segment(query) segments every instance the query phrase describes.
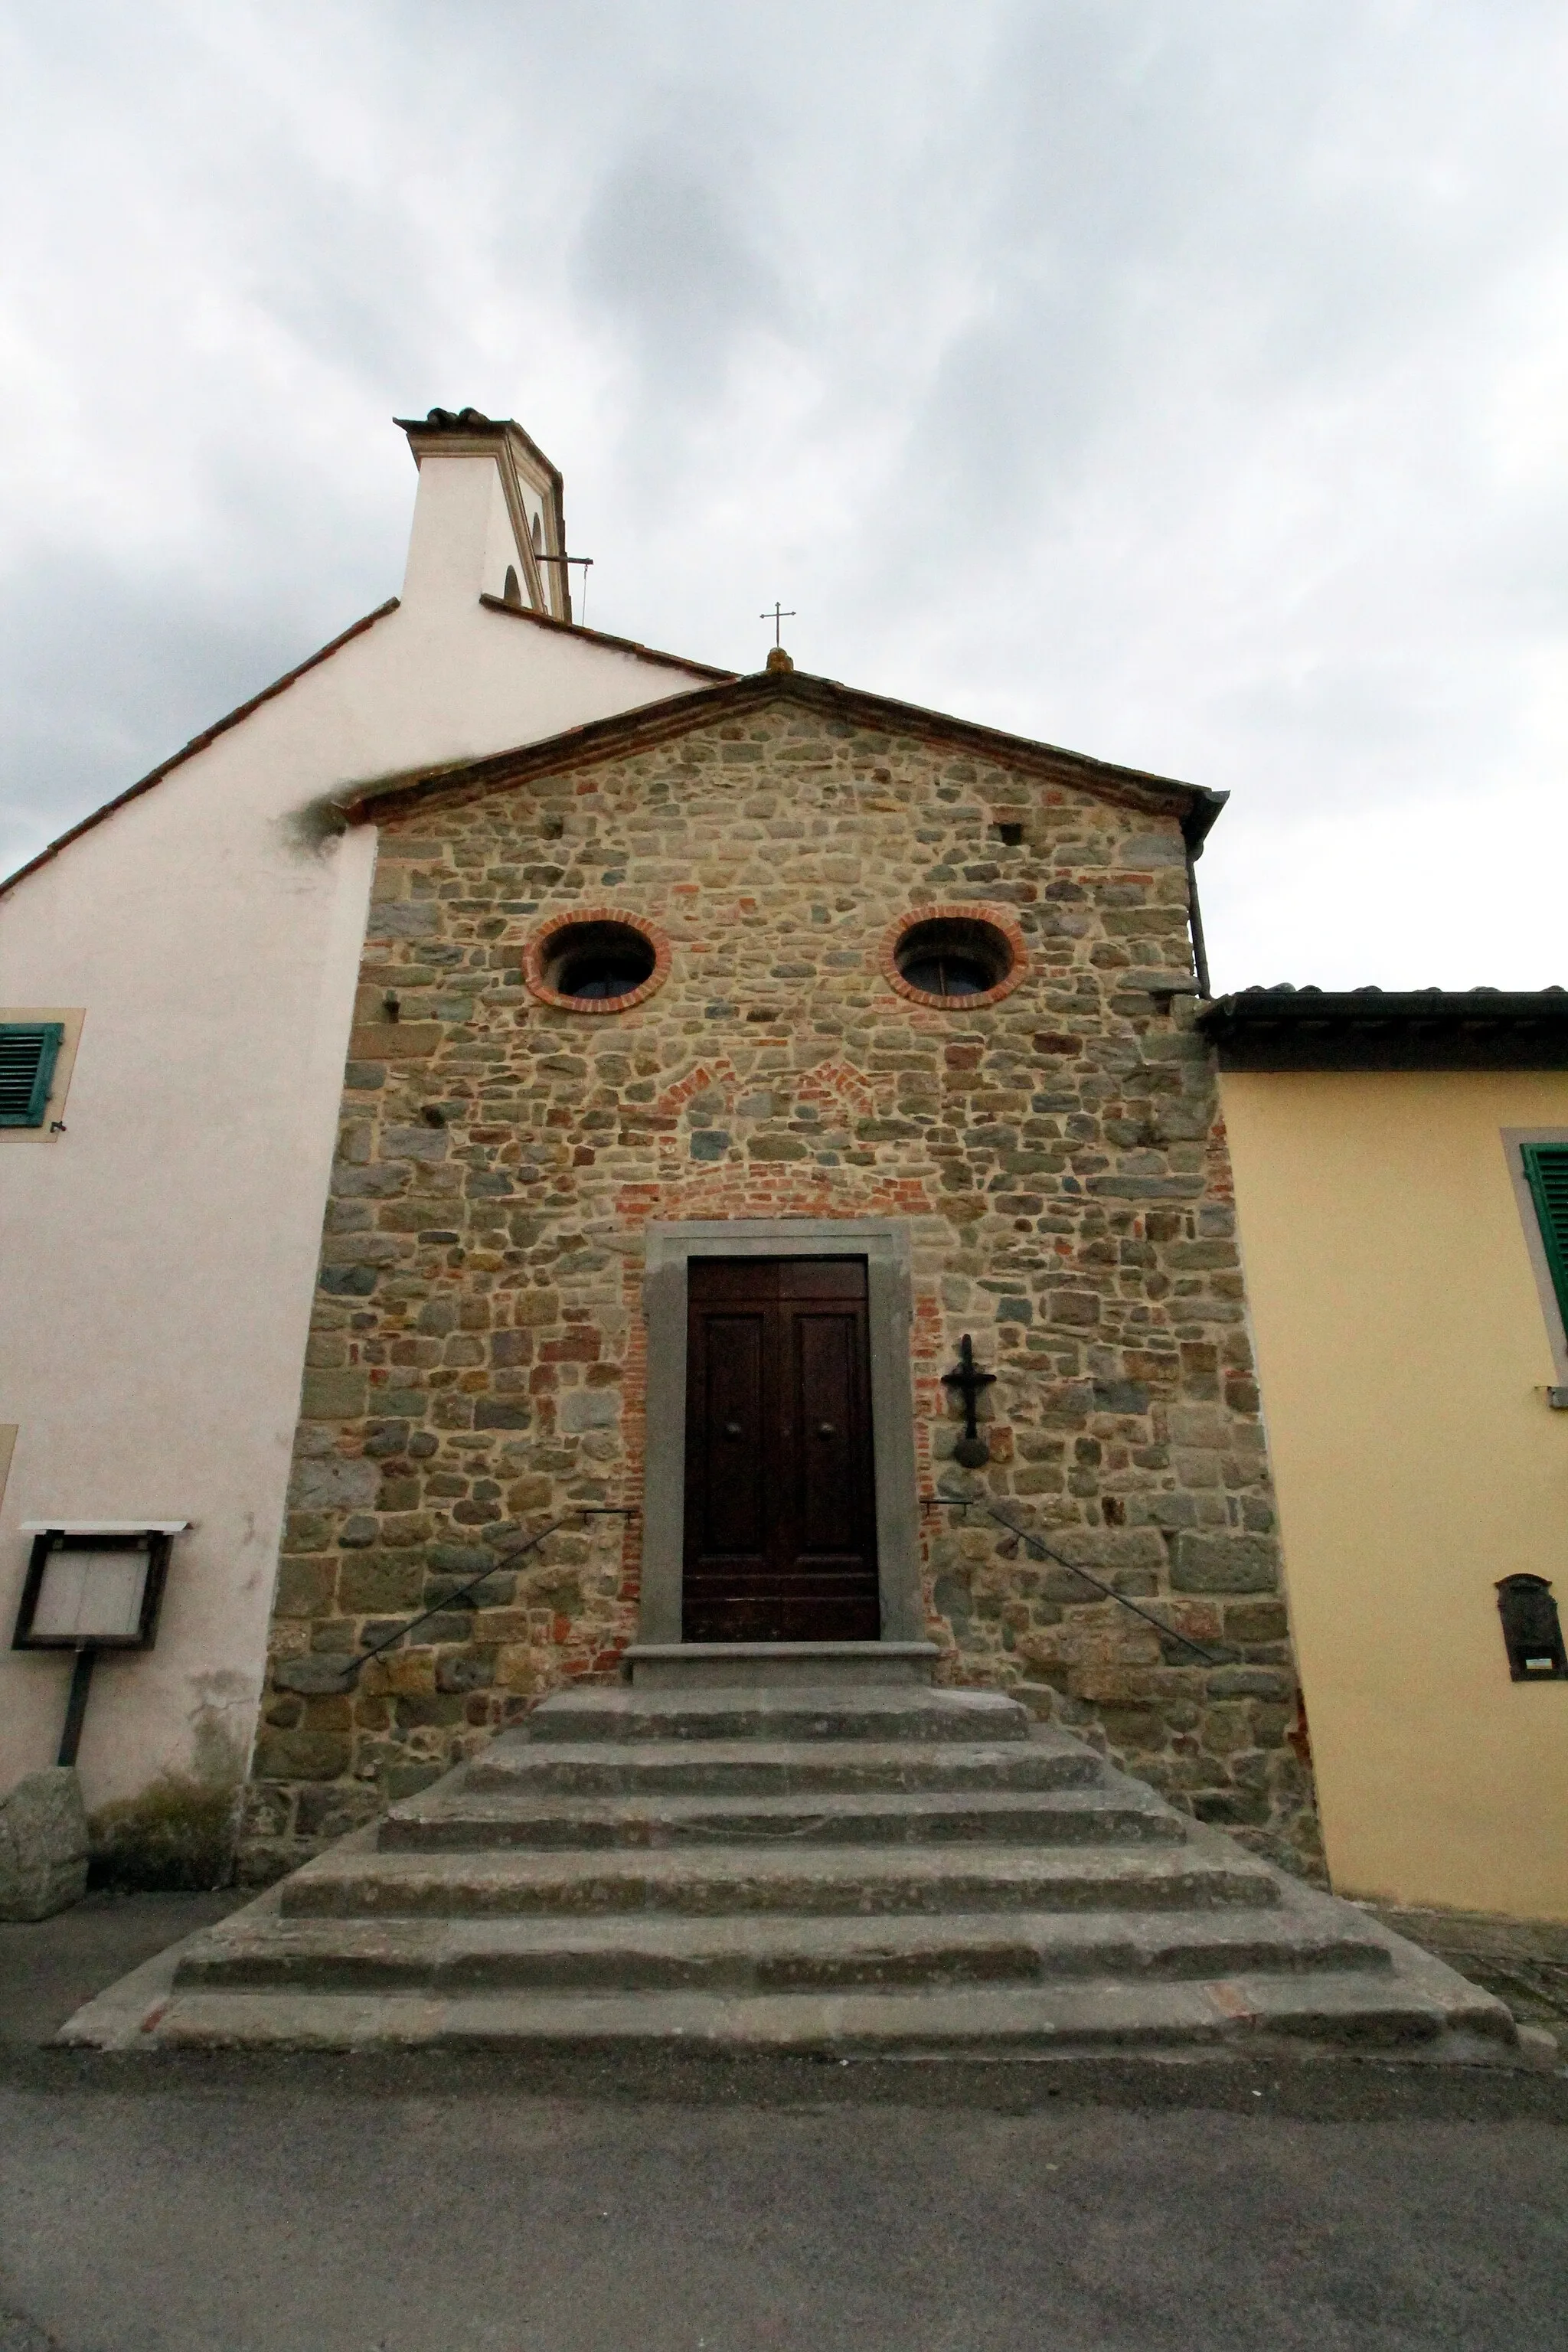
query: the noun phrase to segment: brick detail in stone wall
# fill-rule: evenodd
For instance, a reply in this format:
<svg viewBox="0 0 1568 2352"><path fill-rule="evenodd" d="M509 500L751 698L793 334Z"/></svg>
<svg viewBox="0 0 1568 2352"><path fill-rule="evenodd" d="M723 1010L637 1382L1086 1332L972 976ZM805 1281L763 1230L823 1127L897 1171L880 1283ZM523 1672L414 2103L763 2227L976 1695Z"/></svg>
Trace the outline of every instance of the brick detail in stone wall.
<svg viewBox="0 0 1568 2352"><path fill-rule="evenodd" d="M602 907L562 911L542 923L524 947L521 968L524 982L535 996L552 1008L578 1015L613 1017L643 1002L663 985L670 967L670 943L662 929L620 908ZM645 981L614 999L574 998L561 994L550 986L544 975L549 958L562 932L589 924L620 926L637 932L653 954L653 968Z"/></svg>
<svg viewBox="0 0 1568 2352"><path fill-rule="evenodd" d="M948 1013L952 1008L943 998L912 985L899 969L898 953L907 933L920 925L941 919L982 920L993 928L1005 940L1011 960L1006 972L989 989L966 999L967 1009L974 1013L999 1003L1023 982L1028 972L1028 950L1021 926L1005 908L981 904L934 904L901 913L888 926L879 946L879 966L890 989L910 1002Z"/></svg>
<svg viewBox="0 0 1568 2352"><path fill-rule="evenodd" d="M273 1658L352 1651L406 1622L574 1505L638 1503L645 1446L642 1231L648 1218L900 1217L912 1230L918 1465L925 1493L990 1492L1054 1543L1217 1652L1210 1668L988 1524L928 1512L925 1591L948 1680L1012 1686L1189 1809L1310 1870L1318 1849L1310 1780L1289 1740L1297 1701L1216 1089L1187 1001L1156 986L1191 975L1184 843L1172 815L780 702L622 756L400 814L384 827L329 1201L271 1635ZM637 1626L637 1522L583 1520L425 1625L339 1698L266 1691L242 1846L250 1875L268 1875L445 1769L570 1676L608 1676ZM608 909L634 914L668 941L658 992L589 1022L530 992L524 952L548 920ZM1001 1002L931 1006L893 990L881 959L890 926L937 908L998 913L1016 927L1028 968ZM993 1464L972 1476L951 1458L959 1421L941 1381L966 1329L997 1381L984 1405Z"/></svg>

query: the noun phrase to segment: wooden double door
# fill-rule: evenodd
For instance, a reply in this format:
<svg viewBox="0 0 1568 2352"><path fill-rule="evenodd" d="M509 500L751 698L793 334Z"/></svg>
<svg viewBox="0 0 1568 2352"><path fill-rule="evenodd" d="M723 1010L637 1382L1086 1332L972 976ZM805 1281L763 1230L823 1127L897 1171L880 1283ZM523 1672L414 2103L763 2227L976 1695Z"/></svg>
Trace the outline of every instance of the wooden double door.
<svg viewBox="0 0 1568 2352"><path fill-rule="evenodd" d="M692 1259L689 1266L682 1637L705 1642L876 1640L880 1634L865 1260L836 1259Z"/></svg>

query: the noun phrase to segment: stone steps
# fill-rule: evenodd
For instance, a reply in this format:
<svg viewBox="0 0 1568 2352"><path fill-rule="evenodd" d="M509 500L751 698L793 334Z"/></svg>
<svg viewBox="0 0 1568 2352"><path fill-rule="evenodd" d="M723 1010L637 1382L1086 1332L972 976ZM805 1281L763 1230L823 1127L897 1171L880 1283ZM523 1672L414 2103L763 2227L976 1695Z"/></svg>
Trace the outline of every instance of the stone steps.
<svg viewBox="0 0 1568 2352"><path fill-rule="evenodd" d="M479 1852L508 1849L655 1850L717 1843L889 1846L1183 1843L1184 1824L1150 1792L1139 1790L1118 1797L1098 1788L1029 1791L818 1793L807 1795L686 1796L520 1801L511 1792L471 1794L467 1787L458 1796L405 1803L380 1826L378 1852Z"/></svg>
<svg viewBox="0 0 1568 2352"><path fill-rule="evenodd" d="M1080 1742L1041 1728L1033 1738L988 1743L767 1739L579 1743L531 1742L518 1733L504 1734L469 1767L464 1787L468 1793L499 1792L536 1801L552 1796L805 1794L814 1792L1037 1790L1099 1786L1101 1760Z"/></svg>
<svg viewBox="0 0 1568 2352"><path fill-rule="evenodd" d="M1114 1913L994 1916L772 1916L560 1918L241 1919L202 1941L179 1965L181 1989L472 1991L520 1989L581 1991L680 1990L757 1994L806 1990L1042 1981L1101 1977L1149 1981L1343 1969L1385 1976L1393 1967L1389 1948L1376 1928L1306 1893L1300 1903L1268 1911L1129 1916Z"/></svg>
<svg viewBox="0 0 1568 2352"><path fill-rule="evenodd" d="M1394 1976L1347 1971L1317 1975L1261 1975L1194 1983L1089 1981L1026 1989L989 1987L748 1995L660 1992L476 1994L446 1998L411 1993L184 1991L170 2003L155 2030L161 2044L177 2047L284 2045L344 2048L472 2043L610 2053L675 2046L682 2051L880 2057L1030 2057L1097 2050L1249 2049L1288 2043L1422 2052L1458 2038L1468 2057L1500 2049L1500 2031L1486 1996L1448 2003Z"/></svg>
<svg viewBox="0 0 1568 2352"><path fill-rule="evenodd" d="M144 2046L292 2043L341 2049L469 2042L486 2047L1026 2059L1073 2051L1373 2047L1442 2058L1508 2058L1518 2037L1503 2005L1350 1906L1302 1886L997 1694L933 1690L900 1656L875 1681L849 1670L816 1687L817 1659L804 1650L782 1670L727 1654L648 1654L630 1688L564 1692L477 1759L346 1839L184 1948L133 2031ZM67 2039L124 2045L127 2003L110 1992L72 2021Z"/></svg>
<svg viewBox="0 0 1568 2352"><path fill-rule="evenodd" d="M530 1720L539 1739L550 1742L764 1740L768 1741L942 1741L964 1743L1027 1739L1034 1727L1028 1710L998 1692L936 1690L920 1684L819 1688L793 1683L753 1690L740 1686L667 1691L596 1687L557 1694L541 1706Z"/></svg>
<svg viewBox="0 0 1568 2352"><path fill-rule="evenodd" d="M1191 1844L964 1850L912 1846L775 1850L747 1845L712 1846L698 1852L485 1851L440 1853L386 1852L345 1841L283 1883L285 1916L449 1916L662 1910L689 1916L761 1912L819 1914L1089 1909L1172 1909L1224 1904L1271 1906L1279 1895L1268 1866L1217 1839L1199 1852Z"/></svg>

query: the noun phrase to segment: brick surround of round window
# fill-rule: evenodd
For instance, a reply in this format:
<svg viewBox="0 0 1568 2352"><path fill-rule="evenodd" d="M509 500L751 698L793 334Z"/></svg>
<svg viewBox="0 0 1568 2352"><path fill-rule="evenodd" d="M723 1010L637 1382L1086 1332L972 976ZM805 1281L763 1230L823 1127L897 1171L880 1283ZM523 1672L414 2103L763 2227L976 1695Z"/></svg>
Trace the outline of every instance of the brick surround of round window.
<svg viewBox="0 0 1568 2352"><path fill-rule="evenodd" d="M604 1016L623 1013L645 1002L663 985L671 967L671 947L667 933L647 919L613 907L577 908L549 919L536 930L523 950L523 982L534 997L546 1005L573 1014ZM593 997L565 993L552 986L546 975L560 958L572 933L631 933L641 949L653 957L652 968L644 980L624 992L609 996Z"/></svg>
<svg viewBox="0 0 1568 2352"><path fill-rule="evenodd" d="M879 964L884 978L898 994L915 1003L946 1013L977 1011L1000 1002L1017 988L1030 969L1026 943L1017 921L1007 911L987 905L946 903L913 908L888 927L879 947ZM905 978L900 967L900 952L907 948L911 934L930 926L950 924L975 928L993 935L994 942L987 942L988 952L997 961L1005 960L1002 975L989 990L964 993L939 993L916 987Z"/></svg>

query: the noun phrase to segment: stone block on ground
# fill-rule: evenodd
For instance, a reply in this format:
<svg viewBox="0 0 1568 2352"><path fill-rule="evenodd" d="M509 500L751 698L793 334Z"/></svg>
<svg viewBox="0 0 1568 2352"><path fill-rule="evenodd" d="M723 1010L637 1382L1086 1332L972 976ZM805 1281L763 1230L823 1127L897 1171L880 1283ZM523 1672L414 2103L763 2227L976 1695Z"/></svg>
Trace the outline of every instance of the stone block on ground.
<svg viewBox="0 0 1568 2352"><path fill-rule="evenodd" d="M89 1853L88 1822L75 1769L54 1767L26 1775L0 1801L0 1923L31 1922L45 1919L78 1902L86 1891Z"/></svg>

